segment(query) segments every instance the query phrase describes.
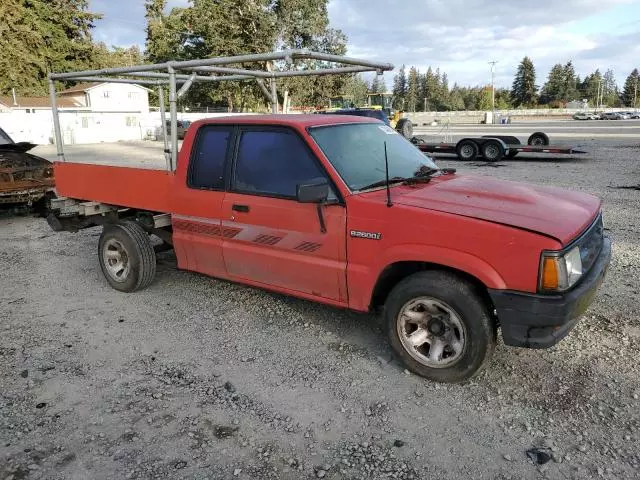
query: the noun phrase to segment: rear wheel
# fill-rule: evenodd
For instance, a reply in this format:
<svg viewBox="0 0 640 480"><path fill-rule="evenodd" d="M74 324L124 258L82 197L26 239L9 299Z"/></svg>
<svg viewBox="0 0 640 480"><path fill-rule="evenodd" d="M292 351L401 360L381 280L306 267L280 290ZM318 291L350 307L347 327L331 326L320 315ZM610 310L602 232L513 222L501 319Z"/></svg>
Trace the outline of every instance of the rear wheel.
<svg viewBox="0 0 640 480"><path fill-rule="evenodd" d="M114 289L125 292L131 292L145 288L152 282L156 271L156 258L153 246L146 231L139 225L133 222L123 222L105 225L99 241L99 262L105 278Z"/></svg>
<svg viewBox="0 0 640 480"><path fill-rule="evenodd" d="M479 150L478 146L474 141L470 140L461 140L456 146L456 153L459 159L463 161L472 161L476 159L479 154Z"/></svg>
<svg viewBox="0 0 640 480"><path fill-rule="evenodd" d="M413 138L413 125L411 121L406 118L401 118L396 125L396 129L401 135L407 139Z"/></svg>
<svg viewBox="0 0 640 480"><path fill-rule="evenodd" d="M495 162L501 160L504 155L504 149L501 143L497 140L488 140L483 143L481 148L482 154L484 158L487 162Z"/></svg>
<svg viewBox="0 0 640 480"><path fill-rule="evenodd" d="M384 311L390 343L410 371L434 381L452 383L467 380L479 372L485 365L491 356L495 346L497 333L495 322L491 318L488 310L472 285L450 273L437 271L427 271L413 274L398 284L388 296Z"/></svg>
<svg viewBox="0 0 640 480"><path fill-rule="evenodd" d="M541 132L534 132L528 139L527 145L538 146L542 146L549 145L549 138L545 133Z"/></svg>

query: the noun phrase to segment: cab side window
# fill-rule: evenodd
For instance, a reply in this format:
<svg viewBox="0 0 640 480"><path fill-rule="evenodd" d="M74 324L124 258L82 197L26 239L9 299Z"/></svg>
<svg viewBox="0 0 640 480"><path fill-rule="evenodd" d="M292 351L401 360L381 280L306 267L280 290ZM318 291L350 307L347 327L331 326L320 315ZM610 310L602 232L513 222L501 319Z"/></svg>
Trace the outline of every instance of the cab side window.
<svg viewBox="0 0 640 480"><path fill-rule="evenodd" d="M229 150L230 140L232 133L232 127L224 126L206 126L201 128L198 134L190 160L188 180L188 186L192 188L201 189L224 189L224 173Z"/></svg>
<svg viewBox="0 0 640 480"><path fill-rule="evenodd" d="M272 129L261 131L245 131L241 134L235 168L234 188L242 193L266 195L287 198L296 198L297 185L327 180L326 175L303 140L295 133L286 129Z"/></svg>

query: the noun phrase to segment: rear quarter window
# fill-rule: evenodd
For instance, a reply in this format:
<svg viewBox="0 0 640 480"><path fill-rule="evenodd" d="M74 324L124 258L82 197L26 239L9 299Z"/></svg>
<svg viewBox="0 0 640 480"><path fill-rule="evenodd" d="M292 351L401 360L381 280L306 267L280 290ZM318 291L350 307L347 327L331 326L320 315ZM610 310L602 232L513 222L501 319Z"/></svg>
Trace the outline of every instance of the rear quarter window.
<svg viewBox="0 0 640 480"><path fill-rule="evenodd" d="M191 188L202 189L214 189L212 190L224 189L225 181L224 176L233 128L228 126L204 126L199 129L190 159L187 185Z"/></svg>

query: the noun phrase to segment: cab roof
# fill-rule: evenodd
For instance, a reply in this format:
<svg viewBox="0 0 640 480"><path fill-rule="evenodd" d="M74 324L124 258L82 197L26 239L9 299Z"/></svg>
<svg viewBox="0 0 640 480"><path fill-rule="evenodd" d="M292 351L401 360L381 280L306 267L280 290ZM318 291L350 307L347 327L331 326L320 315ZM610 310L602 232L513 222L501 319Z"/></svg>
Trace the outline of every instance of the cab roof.
<svg viewBox="0 0 640 480"><path fill-rule="evenodd" d="M373 118L348 115L324 114L270 114L268 115L233 115L202 119L194 123L194 126L213 124L230 124L257 125L280 125L300 127L304 128L318 126L349 123L383 123Z"/></svg>

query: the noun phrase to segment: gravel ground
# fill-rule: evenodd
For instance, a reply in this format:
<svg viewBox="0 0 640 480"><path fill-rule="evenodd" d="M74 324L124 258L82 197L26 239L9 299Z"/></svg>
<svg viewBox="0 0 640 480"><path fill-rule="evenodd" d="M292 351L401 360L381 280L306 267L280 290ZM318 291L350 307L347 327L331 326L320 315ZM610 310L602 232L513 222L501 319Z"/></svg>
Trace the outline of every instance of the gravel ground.
<svg viewBox="0 0 640 480"><path fill-rule="evenodd" d="M76 234L52 232L43 220L24 216L0 218L0 479L179 478L190 479L377 479L381 478L418 479L637 479L640 475L640 384L637 363L640 352L640 259L639 190L613 188L638 185L640 144L601 139L579 141L591 155L551 161L530 156L489 166L441 159L438 163L464 171L594 192L605 199L605 224L614 244L614 256L608 276L592 308L569 337L551 350L533 351L499 346L488 369L470 383L452 386L438 385L409 374L393 358L377 318L339 310L177 270L172 252L160 253L157 280L143 292L124 295L110 288L101 274L96 255L99 229L89 229ZM536 465L525 453L536 446L543 464Z"/></svg>

